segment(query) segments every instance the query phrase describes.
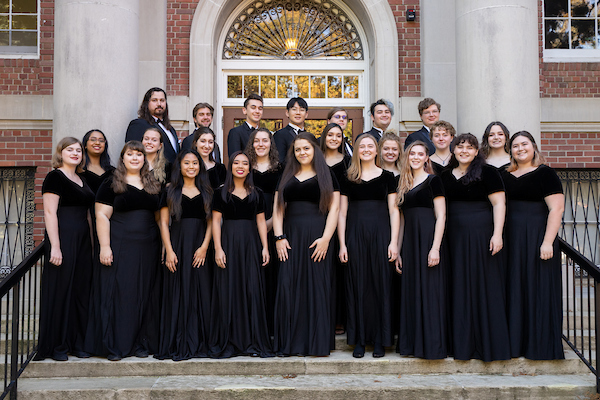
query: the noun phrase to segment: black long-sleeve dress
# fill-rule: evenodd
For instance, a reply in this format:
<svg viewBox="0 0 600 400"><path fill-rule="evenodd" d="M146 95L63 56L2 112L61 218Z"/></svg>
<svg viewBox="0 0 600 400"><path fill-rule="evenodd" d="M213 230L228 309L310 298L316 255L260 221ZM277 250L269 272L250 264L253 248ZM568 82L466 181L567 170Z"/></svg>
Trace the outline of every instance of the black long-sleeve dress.
<svg viewBox="0 0 600 400"><path fill-rule="evenodd" d="M176 271L172 272L165 268L163 272L163 280L159 350L156 358L163 359L170 358L176 361L188 359L195 357L208 357L208 340L210 329L210 309L212 289L212 269L210 265L213 261L208 259L208 253L204 265L197 268L192 267L195 252L203 243L207 227L207 220L202 193L190 198L182 193L181 202L181 215L179 219L172 219L170 230L171 243L178 260ZM167 207L166 190L161 199L161 207Z"/></svg>
<svg viewBox="0 0 600 400"><path fill-rule="evenodd" d="M475 358L485 361L510 359L510 349L508 337L508 326L506 318L506 304L505 283L503 279L504 259L501 252L492 256L488 246L494 229L492 207L488 198L490 194L504 191L503 181L495 167L483 165L481 179L464 185L464 178L456 179L450 168L441 173L448 205L446 234L451 272L451 299L453 312L451 317L454 358L464 360Z"/></svg>
<svg viewBox="0 0 600 400"><path fill-rule="evenodd" d="M41 299L39 344L36 359L40 360L49 357L63 360L69 352L78 355L82 354L88 318L89 297L92 274L92 252L90 230L88 222L88 212L93 205L94 197L93 192L85 182L80 186L71 180L60 170L56 169L47 174L42 186L42 194L51 193L59 196L59 203L57 211L59 240L63 259L61 266L55 266L49 262L51 247L46 233L45 263L41 279Z"/></svg>
<svg viewBox="0 0 600 400"><path fill-rule="evenodd" d="M127 184L125 193L115 193L111 186L113 180L107 180L100 186L96 198L96 202L114 207L110 222L110 244L114 259L111 266L104 266L101 270L101 313L102 355L110 355L121 357L158 352L158 331L159 299L161 280L161 273L159 269L161 245L159 232L154 213L159 210L159 194L154 195Z"/></svg>
<svg viewBox="0 0 600 400"><path fill-rule="evenodd" d="M391 346L393 342L392 313L392 279L395 268L388 260L388 248L391 238L390 217L388 207L388 195L396 192L396 182L393 173L384 170L381 175L368 181L361 180L358 184L347 180L341 183L341 194L348 197L348 204L346 232L346 243L348 251L348 269L346 279L347 311L347 325L348 345L364 345L368 343L380 344L384 346Z"/></svg>
<svg viewBox="0 0 600 400"><path fill-rule="evenodd" d="M549 210L545 202L546 197L555 194L563 193L561 182L555 172L549 167L541 165L536 169L517 178L505 170L502 175L506 187L507 209L506 230L508 258L507 287L507 303L511 353L512 357L524 356L529 359L544 360L564 358L562 342L562 284L560 255L557 239L553 244L553 258L544 261L540 257L540 247L544 238Z"/></svg>
<svg viewBox="0 0 600 400"><path fill-rule="evenodd" d="M319 262L315 262L310 258L315 249L308 248L312 243L323 235L327 216L319 211L320 191L319 184L316 176L300 182L295 176L283 187L279 187L279 193L287 204L284 217L284 231L291 248L288 252L289 259L280 263L275 311L275 339L274 346L279 355L307 355L322 356L329 355L331 344L331 290L332 248L331 241L325 258ZM338 181L334 179L334 190L339 191Z"/></svg>
<svg viewBox="0 0 600 400"><path fill-rule="evenodd" d="M428 256L434 240L436 218L434 208L434 199L445 196L441 178L435 175L429 175L426 180L407 192L401 208L405 219L404 236L401 254L403 263L400 320L400 327L397 350L401 355L413 355L417 357L429 359L441 359L447 357L446 288L445 258L440 249L440 263L432 267L428 267Z"/></svg>
<svg viewBox="0 0 600 400"><path fill-rule="evenodd" d="M256 221L257 214L264 213L264 201L259 189L254 195L249 195L242 199L233 194L228 195L227 201L222 198L224 187L214 193L212 210L222 213L221 244L226 257L226 268L215 267L213 293L211 309L210 357L223 358L241 355L267 357L274 356L268 332L263 282L261 277L262 247Z"/></svg>

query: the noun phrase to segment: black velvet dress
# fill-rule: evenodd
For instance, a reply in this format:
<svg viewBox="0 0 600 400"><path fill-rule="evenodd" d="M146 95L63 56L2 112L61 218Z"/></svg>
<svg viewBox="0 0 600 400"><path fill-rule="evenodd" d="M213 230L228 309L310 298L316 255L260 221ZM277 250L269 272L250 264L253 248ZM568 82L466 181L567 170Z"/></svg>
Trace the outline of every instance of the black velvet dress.
<svg viewBox="0 0 600 400"><path fill-rule="evenodd" d="M435 162L430 160L431 161L431 165L435 175L440 176L448 167L449 166L444 166Z"/></svg>
<svg viewBox="0 0 600 400"><path fill-rule="evenodd" d="M226 268L215 267L213 293L211 312L210 356L214 358L223 358L242 355L253 355L263 357L274 356L268 332L264 290L261 274L262 256L262 247L256 223L257 214L264 213L264 201L259 189L254 200L250 194L243 199L231 194L226 202L222 199L222 192L226 188L222 188L213 195L213 210L222 213L221 243L226 257Z"/></svg>
<svg viewBox="0 0 600 400"><path fill-rule="evenodd" d="M41 297L39 343L36 359L40 360L49 357L64 357L69 352L77 354L82 351L86 331L92 273L92 252L90 230L87 217L94 200L93 192L86 183L81 186L67 178L63 172L57 169L47 174L42 186L42 194L51 193L59 196L59 203L57 211L59 240L63 259L61 266L55 266L49 262L51 247L46 233L45 263L41 279Z"/></svg>
<svg viewBox="0 0 600 400"><path fill-rule="evenodd" d="M100 186L104 181L112 177L115 168L111 166L110 168L105 171L102 175L98 175L93 172L88 170L84 170L82 174L83 178L84 178L91 189L96 195Z"/></svg>
<svg viewBox="0 0 600 400"><path fill-rule="evenodd" d="M224 183L227 171L226 166L220 163L216 163L213 167L207 170L210 182L211 187L215 190L219 187Z"/></svg>
<svg viewBox="0 0 600 400"><path fill-rule="evenodd" d="M401 207L405 221L403 245L401 253L403 262L402 275L402 292L400 318L400 331L396 350L403 355L413 355L417 357L429 359L441 359L447 357L446 288L445 258L440 250L440 263L433 267L428 267L428 256L433 243L436 223L433 199L445 196L440 176L429 175L426 180L405 194L405 198Z"/></svg>
<svg viewBox="0 0 600 400"><path fill-rule="evenodd" d="M191 199L182 193L181 204L181 215L179 219L172 218L170 229L171 244L178 260L175 273L170 271L164 266L160 330L160 339L159 352L155 357L161 359L171 358L175 361L208 356L208 340L210 329L210 310L212 287L212 269L209 265L214 261L208 259L208 253L204 265L197 268L192 267L195 251L202 245L206 233L207 222L203 198L200 193ZM161 198L161 207L167 207L166 190Z"/></svg>
<svg viewBox="0 0 600 400"><path fill-rule="evenodd" d="M105 204L114 207L110 222L110 244L114 260L111 266L103 266L100 272L101 298L101 313L102 355L113 355L122 357L149 352L153 354L158 351L158 323L160 304L161 272L159 268L161 247L159 232L155 219L155 213L159 208L159 194L153 195L128 184L125 192L117 194L111 189L112 180L107 180L100 186L96 198L97 203Z"/></svg>
<svg viewBox="0 0 600 400"><path fill-rule="evenodd" d="M545 234L548 215L545 197L563 192L560 180L552 168L541 165L536 170L517 177L506 171L502 174L506 188L508 203L507 209L506 230L508 257L508 282L507 291L508 319L512 357L524 356L536 360L563 359L562 332L562 283L560 254L557 240L555 240L553 257L548 260L540 260L540 248Z"/></svg>
<svg viewBox="0 0 600 400"><path fill-rule="evenodd" d="M347 307L347 323L348 345L364 345L368 343L380 344L384 346L391 346L393 342L392 313L392 280L395 268L388 260L388 248L391 238L390 220L388 206L388 195L396 192L395 176L390 171L383 171L381 175L368 181L361 180L359 184L344 180L341 186L341 194L348 197L348 204L346 232L346 243L348 251L348 267L346 281Z"/></svg>
<svg viewBox="0 0 600 400"><path fill-rule="evenodd" d="M277 284L279 266L273 233L272 229L268 234L270 261L266 266L262 268L263 282L265 290L265 294L267 321L270 335L272 336L274 332L274 315ZM282 173L282 169L280 165L277 168L263 172L253 170L253 177L255 186L262 190L263 197L265 205L265 219L267 220L272 217L274 202L274 195L276 191L278 183Z"/></svg>
<svg viewBox="0 0 600 400"><path fill-rule="evenodd" d="M506 315L505 283L503 279L504 259L501 252L492 256L488 246L493 233L493 222L492 207L488 198L489 194L504 191L503 181L495 167L483 165L481 179L464 185L464 178L456 179L451 169L444 171L442 177L448 206L446 235L451 273L451 299L453 312L451 318L454 358L459 360L480 359L484 361L503 360L511 358Z"/></svg>
<svg viewBox="0 0 600 400"><path fill-rule="evenodd" d="M331 344L331 275L333 254L331 241L325 258L319 262L315 262L310 258L315 249L308 248L312 243L323 235L326 223L326 216L319 211L320 192L317 176L301 181L294 177L282 188L278 188L286 204L284 220L284 231L291 248L288 252L289 258L280 264L275 312L275 348L279 355L305 355L322 356L329 355ZM334 179L334 191L339 191L338 181Z"/></svg>

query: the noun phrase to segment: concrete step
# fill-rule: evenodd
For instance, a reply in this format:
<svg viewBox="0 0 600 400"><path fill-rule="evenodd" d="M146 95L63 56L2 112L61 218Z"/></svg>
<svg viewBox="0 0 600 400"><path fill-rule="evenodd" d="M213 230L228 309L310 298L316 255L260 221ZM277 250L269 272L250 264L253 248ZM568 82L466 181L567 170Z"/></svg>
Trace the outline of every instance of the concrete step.
<svg viewBox="0 0 600 400"><path fill-rule="evenodd" d="M328 399L333 400L366 399L392 400L401 399L515 399L519 398L540 399L591 399L595 392L595 379L592 374L574 375L490 375L468 374L433 375L403 375L393 374L371 375L319 375L278 375L225 376L165 376L97 378L19 379L18 399L26 400L151 399L155 400L168 399L257 399L266 400L307 399Z"/></svg>

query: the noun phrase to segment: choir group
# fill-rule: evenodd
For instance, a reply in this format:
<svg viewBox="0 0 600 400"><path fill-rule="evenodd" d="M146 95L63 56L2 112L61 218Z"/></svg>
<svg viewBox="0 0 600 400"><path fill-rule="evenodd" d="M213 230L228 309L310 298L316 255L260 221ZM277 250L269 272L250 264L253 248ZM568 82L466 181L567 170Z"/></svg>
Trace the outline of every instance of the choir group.
<svg viewBox="0 0 600 400"><path fill-rule="evenodd" d="M563 359L562 343L561 266L556 240L564 206L561 183L553 170L545 165L534 138L525 130L511 135L500 121L487 126L481 144L471 133L456 135L451 124L439 120L439 103L424 103L421 115L436 109L438 117L424 130L428 137L413 137L404 144L395 133L370 131L356 137L352 148L343 135L348 115L342 108L333 109L319 139L302 129L290 130L285 146L266 128L251 129L248 140L230 153L227 167L215 160L215 135L208 126L195 130L190 148L181 149L172 163L165 156L164 136L157 127L145 130L141 141L129 140L112 168L105 135L97 129L86 133L82 141L68 136L59 142L42 189L48 259L43 272L38 359L101 356L116 361L129 356L182 360L198 357L225 358L235 356L328 356L335 345L335 334L346 333L355 358L364 357L367 345L373 345L372 357L383 357L397 334L396 351L402 355L436 360L450 356L459 359L503 360L522 356L532 359ZM387 102L380 100L370 108L374 118L392 118ZM292 99L288 114L308 111L304 100Z"/></svg>

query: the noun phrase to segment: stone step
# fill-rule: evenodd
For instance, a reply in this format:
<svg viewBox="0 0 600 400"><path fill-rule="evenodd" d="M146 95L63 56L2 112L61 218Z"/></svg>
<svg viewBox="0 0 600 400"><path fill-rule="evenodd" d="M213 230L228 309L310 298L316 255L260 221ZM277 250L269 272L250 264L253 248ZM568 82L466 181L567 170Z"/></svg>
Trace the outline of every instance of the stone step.
<svg viewBox="0 0 600 400"><path fill-rule="evenodd" d="M93 377L156 376L179 376L192 375L196 376L215 375L315 375L338 374L456 374L464 373L477 374L555 375L587 374L589 370L572 351L565 351L566 360L536 361L519 358L504 361L484 362L477 360L457 361L452 358L440 360L427 360L411 357L401 356L389 349L384 358L373 358L367 347L367 352L362 359L353 358L350 351L333 351L329 357L303 357L267 358L237 357L219 360L209 359L197 359L175 362L171 360L157 360L151 357L145 358L130 357L117 362L95 357L84 359L70 357L68 362L57 362L49 359L29 363L22 377L29 378Z"/></svg>
<svg viewBox="0 0 600 400"><path fill-rule="evenodd" d="M404 399L515 399L519 398L540 399L557 399L594 398L596 381L592 374L570 375L491 375L470 374L424 375L409 374L355 375L283 375L267 375L239 376L166 376L95 378L19 379L18 400L43 400L144 399L160 400L165 399L243 399L280 400L293 399L297 400L328 399L332 400L367 399L389 400Z"/></svg>

